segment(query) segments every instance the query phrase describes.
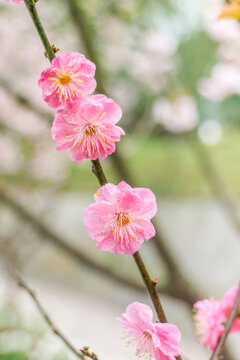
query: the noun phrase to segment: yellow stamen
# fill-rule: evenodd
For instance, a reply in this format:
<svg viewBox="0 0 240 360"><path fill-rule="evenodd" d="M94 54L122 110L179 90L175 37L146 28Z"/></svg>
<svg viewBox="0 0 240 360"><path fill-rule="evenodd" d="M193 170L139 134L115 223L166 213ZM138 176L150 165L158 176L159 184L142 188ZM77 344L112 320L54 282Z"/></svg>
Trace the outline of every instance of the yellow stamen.
<svg viewBox="0 0 240 360"><path fill-rule="evenodd" d="M85 130L87 135L95 135L95 131L96 132L94 127L93 127L89 125L86 129L87 130Z"/></svg>
<svg viewBox="0 0 240 360"><path fill-rule="evenodd" d="M118 226L123 226L128 223L129 223L129 218L125 213L119 212L121 213L115 214L115 221L116 221Z"/></svg>
<svg viewBox="0 0 240 360"><path fill-rule="evenodd" d="M67 75L63 75L61 76L60 76L59 80L62 85L64 85L68 84L71 80L71 78Z"/></svg>

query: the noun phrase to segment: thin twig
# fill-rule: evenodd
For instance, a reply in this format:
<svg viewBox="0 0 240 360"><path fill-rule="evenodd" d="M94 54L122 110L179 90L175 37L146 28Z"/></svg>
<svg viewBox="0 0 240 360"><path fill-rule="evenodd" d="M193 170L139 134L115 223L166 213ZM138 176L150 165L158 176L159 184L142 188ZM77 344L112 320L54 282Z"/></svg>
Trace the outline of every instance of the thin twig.
<svg viewBox="0 0 240 360"><path fill-rule="evenodd" d="M45 32L37 12L35 4L35 0L24 0L25 4L30 15L40 38L43 45L45 49L46 55L50 61L50 62L54 59L55 55L54 51L51 45Z"/></svg>
<svg viewBox="0 0 240 360"><path fill-rule="evenodd" d="M91 160L92 164L92 171L95 176L96 176L99 182L100 186L102 186L106 184L107 182L107 180L103 170L100 162L98 158L97 160Z"/></svg>
<svg viewBox="0 0 240 360"><path fill-rule="evenodd" d="M216 360L218 355L220 354L231 329L233 323L235 319L240 301L240 284L239 282L239 287L237 295L232 309L229 315L229 317L226 323L225 328L224 334L220 337L219 341L209 360Z"/></svg>
<svg viewBox="0 0 240 360"><path fill-rule="evenodd" d="M27 284L15 270L12 270L12 273L17 282L20 288L21 287L22 288L29 294L33 301L36 305L39 312L49 326L53 333L61 339L65 344L76 356L82 360L86 359L85 358L81 351L80 351L76 348L74 346L66 337L57 327L53 322L39 301L35 293Z"/></svg>
<svg viewBox="0 0 240 360"><path fill-rule="evenodd" d="M160 322L165 323L167 322L167 319L160 301L158 294L156 290L157 281L155 278L151 279L143 261L143 260L139 252L136 252L133 256L138 268L146 287L148 292L156 311L158 318Z"/></svg>

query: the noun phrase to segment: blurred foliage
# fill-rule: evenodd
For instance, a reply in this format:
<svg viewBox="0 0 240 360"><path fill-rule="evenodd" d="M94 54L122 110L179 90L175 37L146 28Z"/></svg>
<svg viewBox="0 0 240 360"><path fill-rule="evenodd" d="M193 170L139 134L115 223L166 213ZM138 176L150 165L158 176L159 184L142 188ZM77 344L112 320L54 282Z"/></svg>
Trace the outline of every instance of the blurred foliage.
<svg viewBox="0 0 240 360"><path fill-rule="evenodd" d="M196 87L197 83L201 77L208 75L213 66L217 63L216 52L216 44L209 38L205 32L201 31L194 33L189 37L181 42L178 49L179 60L179 81L182 87L185 88L193 94L197 95L197 91Z"/></svg>
<svg viewBox="0 0 240 360"><path fill-rule="evenodd" d="M0 352L0 360L26 360L28 359L27 355L21 352L10 352L2 354Z"/></svg>

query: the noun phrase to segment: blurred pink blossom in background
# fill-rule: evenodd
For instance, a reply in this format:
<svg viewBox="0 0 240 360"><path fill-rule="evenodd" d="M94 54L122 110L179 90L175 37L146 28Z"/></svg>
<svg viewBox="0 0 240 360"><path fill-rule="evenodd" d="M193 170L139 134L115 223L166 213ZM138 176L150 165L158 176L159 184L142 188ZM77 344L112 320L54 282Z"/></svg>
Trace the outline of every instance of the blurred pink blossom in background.
<svg viewBox="0 0 240 360"><path fill-rule="evenodd" d="M223 100L227 97L233 94L240 94L240 70L237 66L233 64L223 63L218 63L213 69L210 77L201 79L198 83L198 89L201 94L207 98L212 101L219 102Z"/></svg>
<svg viewBox="0 0 240 360"><path fill-rule="evenodd" d="M228 319L229 315L230 312L233 306L238 292L239 287L240 286L236 285L231 288L224 294L222 299L221 301L224 311L225 322ZM240 332L240 316L238 316L234 321L231 330L231 332ZM239 301L238 311L240 311L240 303Z"/></svg>
<svg viewBox="0 0 240 360"><path fill-rule="evenodd" d="M207 345L210 350L213 350L216 346L219 338L224 332L224 327L222 323L223 317L223 308L220 302L216 301L211 297L210 300L206 299L196 302L193 307L196 312L194 318L196 329L197 335L201 336L200 337L201 343L202 346Z"/></svg>
<svg viewBox="0 0 240 360"><path fill-rule="evenodd" d="M145 86L154 93L157 93L165 88L167 84L169 72L173 70L176 65L173 57L176 50L176 42L170 35L166 35L155 31L147 31L140 34L139 49L133 52L130 67L130 72L134 78Z"/></svg>
<svg viewBox="0 0 240 360"><path fill-rule="evenodd" d="M189 95L184 94L179 96L172 102L166 98L161 98L156 100L153 105L153 117L156 123L160 124L168 131L174 133L179 133L191 130L197 125L198 121L198 113L195 101L193 97Z"/></svg>
<svg viewBox="0 0 240 360"><path fill-rule="evenodd" d="M20 4L19 3L23 2L23 0L22 0L11 0L12 2ZM8 1L10 0L5 0Z"/></svg>

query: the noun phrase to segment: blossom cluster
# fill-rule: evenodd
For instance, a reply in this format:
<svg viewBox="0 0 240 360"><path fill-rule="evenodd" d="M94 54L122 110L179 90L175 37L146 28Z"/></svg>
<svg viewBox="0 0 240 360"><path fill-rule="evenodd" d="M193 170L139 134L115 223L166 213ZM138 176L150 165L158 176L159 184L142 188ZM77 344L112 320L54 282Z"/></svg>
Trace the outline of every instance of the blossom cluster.
<svg viewBox="0 0 240 360"><path fill-rule="evenodd" d="M79 162L85 159L95 160L99 158L104 158L115 151L115 142L120 140L120 136L125 132L115 124L120 120L122 113L120 106L102 94L90 95L96 89L95 72L95 65L81 54L68 52L53 59L51 66L42 72L41 77L38 83L41 89L44 101L51 107L57 110L53 124L52 135L58 145L56 150L63 151L69 148L71 161ZM95 195L95 203L91 204L84 210L83 219L88 234L93 238L98 249L116 254L134 254L140 248L144 241L152 238L155 234L155 229L150 220L155 216L157 208L155 195L149 189L141 188L133 188L122 180L117 186L108 182L100 188ZM126 312L120 320L122 326L136 342L138 355L144 354L157 360L174 360L181 352L179 343L181 336L180 332L176 326L171 324L152 323L153 314L150 308L146 305L138 303L133 303L128 307Z"/></svg>
<svg viewBox="0 0 240 360"><path fill-rule="evenodd" d="M213 350L216 346L218 342L219 337L224 334L224 326L229 316L231 310L233 306L238 292L239 286L236 285L231 288L225 293L220 301L217 301L212 298L198 301L194 304L194 319L197 333L200 337L201 343L202 346L207 345L210 350ZM232 326L230 332L240 332L240 303L239 303L237 316L234 321Z"/></svg>
<svg viewBox="0 0 240 360"><path fill-rule="evenodd" d="M153 323L153 314L151 308L143 303L134 302L127 306L126 313L123 313L121 318L118 318L122 327L126 333L126 337L130 339L130 343L133 342L136 346L136 353L139 357L146 356L150 359L153 357L157 360L175 360L177 356L181 354L181 349L180 344L181 334L176 325L165 323L158 323L160 322Z"/></svg>
<svg viewBox="0 0 240 360"><path fill-rule="evenodd" d="M90 95L96 89L95 72L95 65L81 54L75 53L65 53L55 58L50 67L42 72L41 77L38 83L41 89L44 101L51 107L57 109L52 129L52 135L58 145L57 150L61 151L69 149L71 160L79 162L87 158L93 160L104 158L115 151L115 141L119 141L124 132L121 128L115 125L120 120L122 113L120 106L102 94ZM123 181L116 185L108 183L100 188L95 195L95 203L90 205L84 210L83 218L88 234L93 238L98 249L116 254L133 254L140 248L144 241L152 238L155 234L155 229L150 220L155 216L157 208L155 195L149 189L141 188L133 188ZM180 332L176 326L171 324L152 323L153 313L147 305L137 303L129 305L126 312L120 320L122 326L136 342L138 355L144 354L157 360L174 360L181 352L179 343L181 336Z"/></svg>
<svg viewBox="0 0 240 360"><path fill-rule="evenodd" d="M54 58L50 67L43 71L39 80L38 84L42 91L42 95L45 102L51 107L57 110L52 128L52 135L57 144L57 151L70 150L70 157L72 161L79 162L85 159L95 160L99 158L103 159L115 151L115 142L120 140L121 135L125 134L123 130L115 124L122 118L122 111L119 105L111 99L102 94L92 95L96 87L95 72L96 69L95 64L85 58L81 53L68 52L60 55Z"/></svg>
<svg viewBox="0 0 240 360"><path fill-rule="evenodd" d="M83 54L68 52L54 58L50 67L43 71L38 83L42 91L43 98L46 103L57 110L52 128L52 136L58 144L57 151L63 151L69 149L71 160L77 162L87 159L95 160L99 158L103 159L115 151L115 142L120 140L120 136L124 135L124 131L116 125L122 115L122 111L119 105L102 94L90 95L96 89L96 82L94 78L96 67L92 62L86 59ZM86 208L83 215L83 219L88 233L94 240L98 249L117 254L134 254L140 247L144 241L152 238L155 234L155 230L150 220L156 214L157 208L155 195L148 189L140 188L133 188L124 182L122 182L116 186L112 184L106 184L99 189L95 196L95 203Z"/></svg>

